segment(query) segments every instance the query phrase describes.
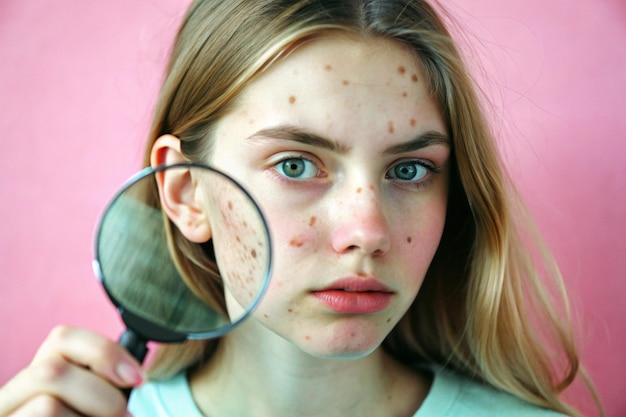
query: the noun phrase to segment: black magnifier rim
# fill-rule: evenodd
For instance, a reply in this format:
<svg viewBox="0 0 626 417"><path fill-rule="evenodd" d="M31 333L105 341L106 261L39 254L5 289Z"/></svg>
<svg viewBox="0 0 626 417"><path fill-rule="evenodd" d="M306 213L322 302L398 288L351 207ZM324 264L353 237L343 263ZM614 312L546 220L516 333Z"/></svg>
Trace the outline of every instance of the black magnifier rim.
<svg viewBox="0 0 626 417"><path fill-rule="evenodd" d="M105 283L105 277L99 257L100 238L102 233L104 223L108 212L118 199L122 195L132 186L141 180L156 173L175 168L196 168L208 170L227 179L248 197L260 215L267 236L268 252L268 258L265 276L260 290L251 304L239 318L225 326L205 332L187 332L169 329L150 320L140 317L138 321L145 321L148 325L152 325L185 339L192 340L199 340L215 338L224 335L243 322L257 307L268 288L272 269L273 248L270 231L263 211L249 192L231 176L209 165L189 162L164 165L154 167L150 166L143 169L126 180L106 206L100 217L96 231L94 251L94 257L92 264L95 275L100 282L110 300L118 310L123 319L126 313L131 316L131 322L139 316L126 308L111 292ZM129 326L130 330L143 334L140 329L135 329ZM148 340L158 340L148 337ZM124 324L128 325L125 319Z"/></svg>

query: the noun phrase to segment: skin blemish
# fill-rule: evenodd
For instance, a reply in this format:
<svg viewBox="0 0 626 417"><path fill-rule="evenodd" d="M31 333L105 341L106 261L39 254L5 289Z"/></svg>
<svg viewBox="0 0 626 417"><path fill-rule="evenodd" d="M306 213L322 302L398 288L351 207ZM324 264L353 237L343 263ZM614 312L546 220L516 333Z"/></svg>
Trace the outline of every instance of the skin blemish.
<svg viewBox="0 0 626 417"><path fill-rule="evenodd" d="M358 187L356 191L356 193L361 193L362 192L362 188L360 187Z"/></svg>
<svg viewBox="0 0 626 417"><path fill-rule="evenodd" d="M290 313L294 312L293 311L293 309L289 308L288 311Z"/></svg>
<svg viewBox="0 0 626 417"><path fill-rule="evenodd" d="M290 104L294 104L296 101L296 97L294 96L290 96L288 101L289 101Z"/></svg>
<svg viewBox="0 0 626 417"><path fill-rule="evenodd" d="M233 205L232 201L228 201L228 209L231 210L233 209Z"/></svg>
<svg viewBox="0 0 626 417"><path fill-rule="evenodd" d="M348 86L349 84L349 80L343 80L342 83L344 86Z"/></svg>
<svg viewBox="0 0 626 417"><path fill-rule="evenodd" d="M305 340L311 340L311 337L307 335L305 335Z"/></svg>
<svg viewBox="0 0 626 417"><path fill-rule="evenodd" d="M411 118L410 121L410 125L413 127L417 126L416 125L416 120L415 118Z"/></svg>
<svg viewBox="0 0 626 417"><path fill-rule="evenodd" d="M315 225L317 219L316 216L312 216L309 221L309 226L314 226L314 223Z"/></svg>
<svg viewBox="0 0 626 417"><path fill-rule="evenodd" d="M414 74L411 76L411 80L416 83L418 82L418 78L417 74Z"/></svg>
<svg viewBox="0 0 626 417"><path fill-rule="evenodd" d="M294 238L290 240L289 245L291 246L298 247L302 247L304 243L304 242L296 238Z"/></svg>
<svg viewBox="0 0 626 417"><path fill-rule="evenodd" d="M407 238L407 243L411 243L412 241L412 237L410 236L408 237Z"/></svg>
<svg viewBox="0 0 626 417"><path fill-rule="evenodd" d="M394 133L395 130L394 125L392 121L389 121L388 124L388 129L389 133Z"/></svg>
<svg viewBox="0 0 626 417"><path fill-rule="evenodd" d="M372 191L374 191L374 187L371 183L368 188Z"/></svg>
<svg viewBox="0 0 626 417"><path fill-rule="evenodd" d="M264 314L262 315L266 318L268 318L270 317L266 314Z"/></svg>
<svg viewBox="0 0 626 417"><path fill-rule="evenodd" d="M252 249L251 251L251 255L254 259L255 258L257 257L257 253L255 249Z"/></svg>
<svg viewBox="0 0 626 417"><path fill-rule="evenodd" d="M405 75L406 70L407 69L403 66L399 66L398 69L398 73L403 75L404 73Z"/></svg>
<svg viewBox="0 0 626 417"><path fill-rule="evenodd" d="M356 335L356 333L355 332L351 332L350 335L351 337L355 337Z"/></svg>
<svg viewBox="0 0 626 417"><path fill-rule="evenodd" d="M325 65L324 69L327 71L332 71L332 66L330 64L326 64L328 65Z"/></svg>
<svg viewBox="0 0 626 417"><path fill-rule="evenodd" d="M404 98L408 97L408 93L407 92L403 92L402 95L402 97L406 97Z"/></svg>
<svg viewBox="0 0 626 417"><path fill-rule="evenodd" d="M385 321L388 323L391 322L391 318L389 318Z"/></svg>

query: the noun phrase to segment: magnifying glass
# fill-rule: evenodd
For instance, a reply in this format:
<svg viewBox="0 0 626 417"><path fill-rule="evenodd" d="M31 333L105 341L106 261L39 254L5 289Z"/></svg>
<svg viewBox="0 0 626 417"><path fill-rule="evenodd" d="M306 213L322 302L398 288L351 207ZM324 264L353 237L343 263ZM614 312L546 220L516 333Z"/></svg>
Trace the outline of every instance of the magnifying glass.
<svg viewBox="0 0 626 417"><path fill-rule="evenodd" d="M236 181L226 174L206 165L185 163L165 166L146 168L128 180L113 198L100 219L95 244L94 271L127 328L119 340L141 364L147 353L147 342L175 343L191 339L206 339L220 336L231 330L251 314L268 286L271 266L271 243L268 227L260 208L248 192ZM156 184L169 177L183 178L194 184L200 195L198 203L207 215L211 230L211 239L204 243L189 242L177 227L158 209L164 197Z"/></svg>

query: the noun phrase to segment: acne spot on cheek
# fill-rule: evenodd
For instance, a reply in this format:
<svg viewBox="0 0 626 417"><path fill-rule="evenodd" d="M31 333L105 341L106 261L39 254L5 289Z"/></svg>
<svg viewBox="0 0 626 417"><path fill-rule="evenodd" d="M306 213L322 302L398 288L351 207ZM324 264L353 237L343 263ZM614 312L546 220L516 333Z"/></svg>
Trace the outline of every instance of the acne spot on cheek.
<svg viewBox="0 0 626 417"><path fill-rule="evenodd" d="M388 123L388 131L389 133L393 133L395 132L395 128L393 123L394 122L390 121Z"/></svg>
<svg viewBox="0 0 626 417"><path fill-rule="evenodd" d="M289 101L290 104L294 104L296 101L296 97L294 96L290 96L288 101Z"/></svg>
<svg viewBox="0 0 626 417"><path fill-rule="evenodd" d="M294 238L290 240L289 245L291 246L298 247L302 247L304 243L303 241L297 238Z"/></svg>
<svg viewBox="0 0 626 417"><path fill-rule="evenodd" d="M312 216L309 221L309 226L314 226L314 223L315 225L317 219L316 216Z"/></svg>
<svg viewBox="0 0 626 417"><path fill-rule="evenodd" d="M405 74L406 70L407 69L403 66L399 66L398 69L398 73L402 75Z"/></svg>

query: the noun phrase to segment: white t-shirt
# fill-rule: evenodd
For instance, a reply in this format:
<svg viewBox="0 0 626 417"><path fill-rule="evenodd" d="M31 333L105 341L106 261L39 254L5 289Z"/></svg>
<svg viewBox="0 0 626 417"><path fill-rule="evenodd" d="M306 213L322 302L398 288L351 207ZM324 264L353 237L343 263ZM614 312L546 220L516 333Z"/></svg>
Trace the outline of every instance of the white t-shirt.
<svg viewBox="0 0 626 417"><path fill-rule="evenodd" d="M434 378L429 393L414 417L494 417L498 416L515 417L563 417L563 414L541 408L523 401L514 396L497 390L444 370L434 370ZM150 382L139 388L133 390L129 403L129 411L136 417L204 417L195 404L185 374L181 373L170 379L163 381Z"/></svg>

